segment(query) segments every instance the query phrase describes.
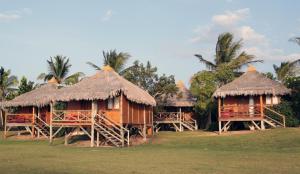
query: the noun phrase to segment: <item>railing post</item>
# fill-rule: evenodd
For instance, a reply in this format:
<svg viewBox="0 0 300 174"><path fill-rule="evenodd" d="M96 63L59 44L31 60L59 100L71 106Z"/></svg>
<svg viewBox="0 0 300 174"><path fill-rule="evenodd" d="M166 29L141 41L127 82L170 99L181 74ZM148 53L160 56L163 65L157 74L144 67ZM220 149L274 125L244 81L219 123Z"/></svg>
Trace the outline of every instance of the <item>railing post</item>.
<svg viewBox="0 0 300 174"><path fill-rule="evenodd" d="M33 105L32 110L32 137L33 139L35 135L35 131L34 133L35 130L35 126L34 128L35 124L35 108Z"/></svg>

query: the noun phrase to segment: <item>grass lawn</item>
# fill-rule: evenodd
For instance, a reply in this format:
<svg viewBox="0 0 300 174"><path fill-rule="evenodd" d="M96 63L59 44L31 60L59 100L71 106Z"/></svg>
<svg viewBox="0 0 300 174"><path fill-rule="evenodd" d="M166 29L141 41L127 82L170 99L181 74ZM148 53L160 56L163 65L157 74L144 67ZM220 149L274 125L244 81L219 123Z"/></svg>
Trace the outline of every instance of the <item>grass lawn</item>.
<svg viewBox="0 0 300 174"><path fill-rule="evenodd" d="M0 174L27 173L33 174L36 173L70 173L75 174L79 173L122 174L132 173L133 174L142 173L157 174L161 173L165 174L186 173L192 174L207 173L221 174L226 173L234 174L263 173L300 173L300 128L289 128L287 129L276 129L250 133L249 134L225 135L217 136L203 131L178 133L172 132L162 132L155 136L151 143L134 147L120 149L116 148L98 148L64 147L62 140L57 140L53 145L49 146L47 141L30 141L0 140Z"/></svg>

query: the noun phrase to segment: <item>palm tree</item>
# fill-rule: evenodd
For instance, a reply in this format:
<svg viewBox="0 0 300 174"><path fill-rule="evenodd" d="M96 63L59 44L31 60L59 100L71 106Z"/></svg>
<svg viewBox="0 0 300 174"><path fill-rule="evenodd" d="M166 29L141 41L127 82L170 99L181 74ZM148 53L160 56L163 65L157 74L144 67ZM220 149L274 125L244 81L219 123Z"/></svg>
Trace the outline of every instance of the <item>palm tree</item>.
<svg viewBox="0 0 300 174"><path fill-rule="evenodd" d="M214 62L209 61L205 59L199 54L195 54L195 56L199 59L201 63L204 63L209 70L216 70L220 65L225 64L230 65L231 68L235 70L239 70L241 67L250 63L258 62L262 62L262 60L253 60L255 57L252 55L250 55L245 52L239 52L242 47L242 40L240 40L236 42L233 41L234 37L233 34L229 33L224 33L220 35L219 35L215 51L215 57Z"/></svg>
<svg viewBox="0 0 300 174"><path fill-rule="evenodd" d="M57 55L53 57L50 57L50 60L47 60L48 68L49 72L40 74L38 77L39 80L44 80L45 82L49 80L54 77L57 81L60 84L64 84L69 85L77 83L84 75L84 73L80 72L75 73L69 76L68 76L70 69L72 65L69 62L69 58L68 58L65 56L59 55Z"/></svg>
<svg viewBox="0 0 300 174"><path fill-rule="evenodd" d="M131 57L129 53L123 52L117 53L117 51L115 50L111 50L109 51L103 51L102 54L104 59L103 63L104 65L108 65L112 67L116 72L121 73L124 69L124 67L129 58ZM101 67L91 62L88 62L86 63L97 70L101 70Z"/></svg>
<svg viewBox="0 0 300 174"><path fill-rule="evenodd" d="M278 66L274 64L273 67L276 74L278 80L284 83L287 78L289 77L293 77L300 74L300 59L298 59L294 61L281 62L280 66Z"/></svg>
<svg viewBox="0 0 300 174"><path fill-rule="evenodd" d="M5 70L2 66L0 69L0 101L5 101L9 94L10 94L15 91L16 91L16 88L15 88L18 83L17 77L12 75L10 70Z"/></svg>

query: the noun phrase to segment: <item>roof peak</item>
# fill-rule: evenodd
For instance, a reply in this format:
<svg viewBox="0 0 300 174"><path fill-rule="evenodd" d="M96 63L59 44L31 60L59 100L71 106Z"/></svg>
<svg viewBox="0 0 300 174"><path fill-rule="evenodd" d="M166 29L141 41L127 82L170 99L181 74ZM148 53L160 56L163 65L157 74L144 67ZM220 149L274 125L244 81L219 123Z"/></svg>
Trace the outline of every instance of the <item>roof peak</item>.
<svg viewBox="0 0 300 174"><path fill-rule="evenodd" d="M114 71L114 70L110 65L106 65L101 68L103 71Z"/></svg>
<svg viewBox="0 0 300 174"><path fill-rule="evenodd" d="M180 80L175 84L179 87L185 87L184 82L181 80Z"/></svg>
<svg viewBox="0 0 300 174"><path fill-rule="evenodd" d="M247 72L253 72L257 71L255 67L253 65L249 65L247 69Z"/></svg>
<svg viewBox="0 0 300 174"><path fill-rule="evenodd" d="M54 77L53 76L50 80L49 79L47 83L50 84L58 84L58 82L56 78Z"/></svg>

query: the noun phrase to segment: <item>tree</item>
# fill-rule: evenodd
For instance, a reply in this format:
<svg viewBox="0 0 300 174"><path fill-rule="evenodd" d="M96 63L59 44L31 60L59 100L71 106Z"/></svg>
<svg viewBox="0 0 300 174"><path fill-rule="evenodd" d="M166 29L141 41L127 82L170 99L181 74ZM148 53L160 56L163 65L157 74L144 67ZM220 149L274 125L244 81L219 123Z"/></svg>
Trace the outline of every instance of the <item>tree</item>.
<svg viewBox="0 0 300 174"><path fill-rule="evenodd" d="M51 56L49 60L47 60L48 68L49 73L43 73L38 76L38 79L41 80L47 81L54 77L60 85L61 84L66 84L68 85L77 83L84 75L84 73L80 72L75 73L69 76L68 76L70 69L72 65L69 62L69 58L68 58L65 56L59 55L55 55L57 56L52 57Z"/></svg>
<svg viewBox="0 0 300 174"><path fill-rule="evenodd" d="M214 62L209 61L203 58L201 54L195 54L195 55L199 60L202 64L203 62L209 70L216 70L220 65L225 64L230 64L231 68L233 68L233 70L238 70L243 66L249 64L249 63L262 62L262 60L252 60L256 57L248 54L244 51L240 52L240 51L242 47L242 40L240 40L236 42L233 41L234 37L233 34L229 33L224 33L220 35L219 35L215 51L215 57Z"/></svg>
<svg viewBox="0 0 300 174"><path fill-rule="evenodd" d="M117 73L121 73L124 69L124 67L129 58L131 57L129 53L123 52L117 53L117 51L115 50L112 50L108 51L104 51L102 52L103 58L103 65L108 65L112 67ZM86 63L97 70L101 70L101 67L91 62L88 62Z"/></svg>
<svg viewBox="0 0 300 174"><path fill-rule="evenodd" d="M17 91L18 95L20 95L26 93L33 90L34 88L34 82L30 81L27 80L27 78L23 76L20 81L20 83L18 89L18 93Z"/></svg>
<svg viewBox="0 0 300 174"><path fill-rule="evenodd" d="M2 66L0 69L0 101L2 101L6 100L9 95L15 91L16 91L16 88L15 88L18 83L18 80L16 76L12 75L10 70L5 70Z"/></svg>
<svg viewBox="0 0 300 174"><path fill-rule="evenodd" d="M132 66L124 70L123 75L124 78L130 81L138 86L143 89L149 92L149 94L153 96L158 102L161 102L169 96L177 93L178 88L177 88L174 77L173 75L167 76L164 74L160 77L157 73L157 67L152 67L151 63L148 61L145 67L142 62L141 64L139 61L135 61Z"/></svg>
<svg viewBox="0 0 300 174"><path fill-rule="evenodd" d="M193 76L191 80L191 84L190 89L192 94L197 97L197 102L195 106L195 109L198 114L202 117L207 116L207 121L205 126L206 128L207 129L211 123L211 118L213 109L216 107L214 101L212 97L213 94L216 89L217 78L213 71L202 71L193 75Z"/></svg>
<svg viewBox="0 0 300 174"><path fill-rule="evenodd" d="M272 80L276 80L276 77L272 74L274 73L268 72L264 73L263 73L266 77Z"/></svg>
<svg viewBox="0 0 300 174"><path fill-rule="evenodd" d="M197 73L192 77L191 82L191 91L197 98L196 110L199 114L203 116L207 116L207 122L206 129L211 122L211 115L214 110L215 106L214 100L212 99L212 95L215 90L219 87L225 84L231 82L235 78L241 75L240 69L244 66L251 63L262 62L262 60L254 60L255 56L247 54L245 51L241 51L242 45L242 40L234 42L234 36L230 33L224 33L219 36L216 45L214 62L205 59L199 54L195 54L201 63L204 63L208 69L208 71L201 71Z"/></svg>
<svg viewBox="0 0 300 174"><path fill-rule="evenodd" d="M278 66L274 64L273 67L276 74L277 79L282 82L284 83L285 82L287 78L297 76L295 75L299 75L300 71L300 59L293 61L280 62L282 63Z"/></svg>

